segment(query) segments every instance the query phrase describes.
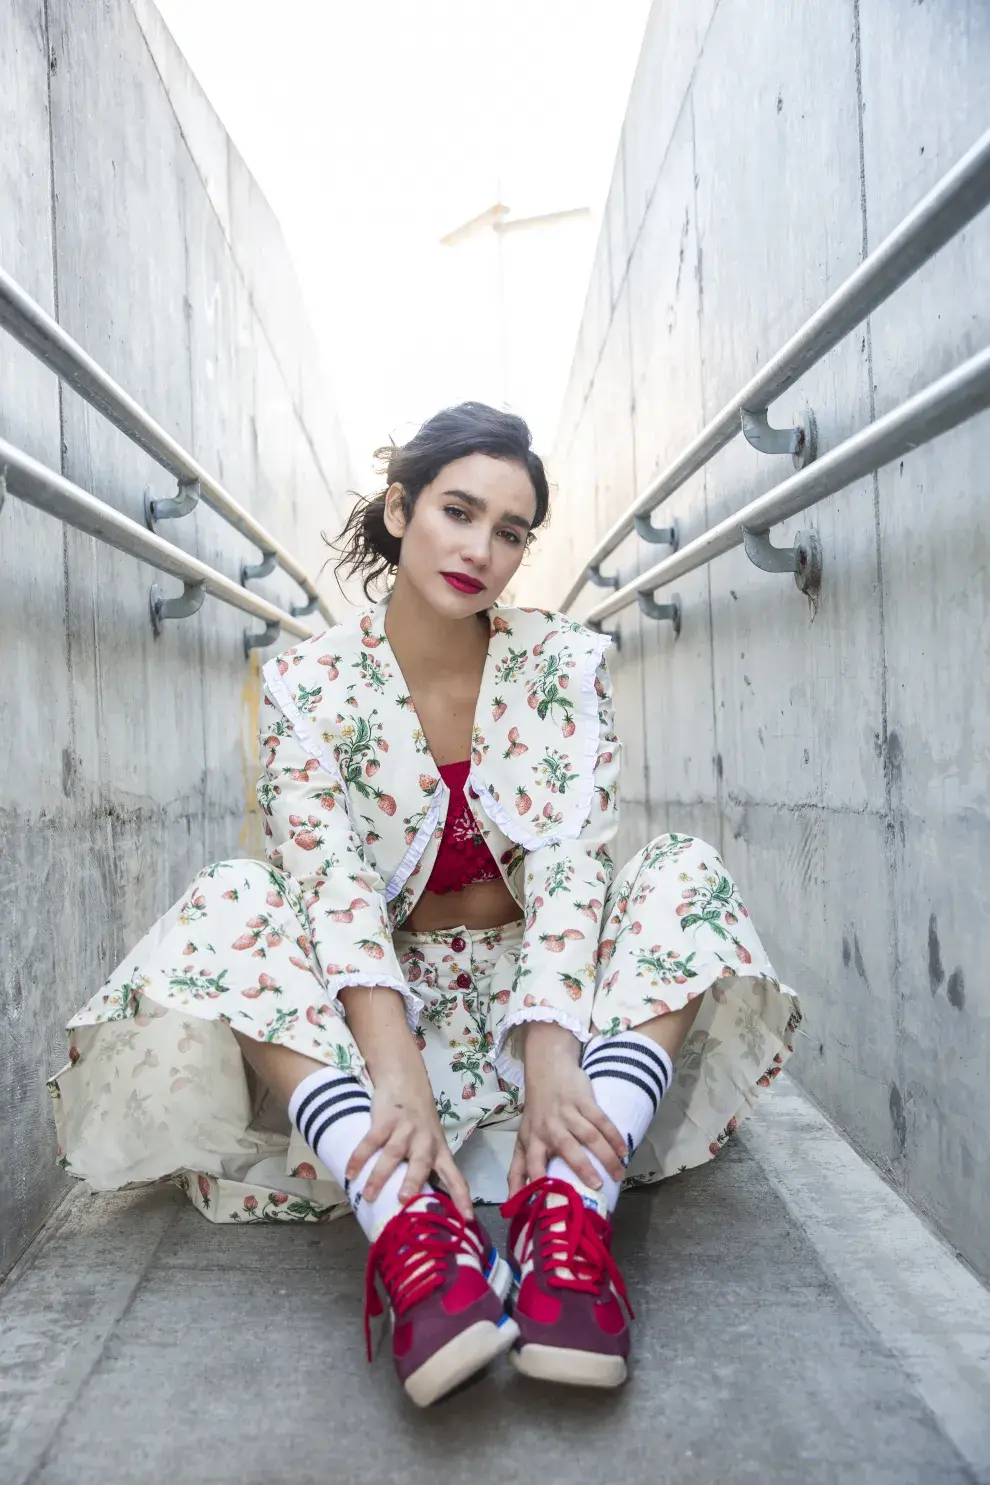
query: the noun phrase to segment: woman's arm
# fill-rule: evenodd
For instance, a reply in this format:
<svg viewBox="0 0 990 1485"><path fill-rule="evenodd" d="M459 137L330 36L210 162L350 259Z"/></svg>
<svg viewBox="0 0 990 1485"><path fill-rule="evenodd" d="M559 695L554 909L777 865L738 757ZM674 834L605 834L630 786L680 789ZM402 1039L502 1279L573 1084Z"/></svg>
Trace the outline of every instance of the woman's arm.
<svg viewBox="0 0 990 1485"><path fill-rule="evenodd" d="M598 969L600 936L606 897L614 873L609 844L618 829L618 784L620 745L615 734L610 682L606 661L602 659L595 677L599 721L598 744L590 785L590 813L576 838L542 846L526 855L524 871L526 928L510 999L496 1036L495 1063L501 1076L519 1085L524 1078L521 1030L531 1023L554 1023L567 1029L580 1042L588 1039Z"/></svg>
<svg viewBox="0 0 990 1485"><path fill-rule="evenodd" d="M257 791L264 817L267 858L302 892L314 947L329 997L339 1002L373 1083L371 1130L354 1152L345 1175L352 1180L378 1150L382 1152L364 1190L370 1201L402 1160L410 1165L402 1189L403 1200L420 1192L432 1169L442 1180L465 1218L472 1214L471 1196L447 1146L422 1056L411 1034L423 1005L404 980L391 940L382 878L367 857L349 817L346 792L327 747L318 739L300 738L298 725L265 689L261 712L262 777Z"/></svg>
<svg viewBox="0 0 990 1485"><path fill-rule="evenodd" d="M405 999L410 1027L415 1025L423 1004L405 982L392 943L385 903L385 885L350 818L348 798L330 747L310 731L306 717L291 715L288 703L281 706L266 686L261 704L260 741L263 772L257 788L264 823L267 859L301 890L311 930L311 939L331 1000L349 986L389 987Z"/></svg>
<svg viewBox="0 0 990 1485"><path fill-rule="evenodd" d="M422 1188L432 1170L439 1176L462 1215L468 1220L474 1213L468 1184L458 1170L443 1133L424 1059L408 1028L400 999L393 991L353 986L340 994L347 1020L373 1081L372 1126L351 1157L344 1175L352 1181L376 1152L382 1152L364 1189L365 1198L372 1201L401 1161L408 1161L408 1170L399 1194L402 1201L414 1197Z"/></svg>

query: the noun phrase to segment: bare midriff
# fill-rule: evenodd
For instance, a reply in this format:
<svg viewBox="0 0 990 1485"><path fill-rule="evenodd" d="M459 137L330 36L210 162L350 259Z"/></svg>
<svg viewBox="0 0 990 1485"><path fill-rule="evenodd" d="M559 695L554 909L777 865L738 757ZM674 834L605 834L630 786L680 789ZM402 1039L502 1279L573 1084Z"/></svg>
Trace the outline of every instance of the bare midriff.
<svg viewBox="0 0 990 1485"><path fill-rule="evenodd" d="M518 921L522 916L519 906L503 882L499 880L474 883L459 890L440 894L424 891L413 910L400 926L404 931L421 932L460 927L481 931Z"/></svg>

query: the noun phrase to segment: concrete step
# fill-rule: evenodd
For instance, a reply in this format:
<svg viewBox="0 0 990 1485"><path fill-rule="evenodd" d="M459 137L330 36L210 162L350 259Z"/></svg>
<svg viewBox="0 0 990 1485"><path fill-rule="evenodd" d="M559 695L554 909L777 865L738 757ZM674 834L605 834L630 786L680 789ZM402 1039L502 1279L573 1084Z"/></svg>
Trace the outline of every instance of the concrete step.
<svg viewBox="0 0 990 1485"><path fill-rule="evenodd" d="M0 1290L0 1479L7 1485L263 1485L364 1485L393 1478L409 1485L637 1482L910 1485L990 1485L990 1293L784 1077L713 1165L623 1198L616 1221L616 1249L636 1311L634 1372L617 1396L562 1391L526 1382L504 1365L425 1414L406 1404L385 1347L373 1368L366 1364L361 1324L364 1241L351 1219L323 1227L213 1227L170 1188L106 1195L77 1188Z"/></svg>

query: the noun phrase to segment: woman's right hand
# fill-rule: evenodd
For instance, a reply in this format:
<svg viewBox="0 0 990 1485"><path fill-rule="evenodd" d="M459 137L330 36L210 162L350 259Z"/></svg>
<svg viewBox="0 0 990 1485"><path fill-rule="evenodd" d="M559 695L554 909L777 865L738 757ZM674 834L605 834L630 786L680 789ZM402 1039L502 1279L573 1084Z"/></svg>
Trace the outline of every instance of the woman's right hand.
<svg viewBox="0 0 990 1485"><path fill-rule="evenodd" d="M423 1057L407 1025L402 997L390 988L351 987L340 992L347 1019L373 1082L371 1128L357 1146L344 1170L346 1178L353 1181L374 1154L381 1152L363 1189L366 1199L375 1200L385 1182L404 1160L409 1164L399 1195L404 1202L420 1193L432 1170L439 1177L461 1215L468 1221L474 1216L469 1186L456 1165L444 1135Z"/></svg>
<svg viewBox="0 0 990 1485"><path fill-rule="evenodd" d="M419 1065L377 1071L372 1099L372 1127L353 1152L345 1172L347 1180L353 1180L376 1151L381 1153L364 1187L364 1198L374 1201L386 1181L403 1161L408 1161L408 1169L400 1191L400 1199L404 1201L419 1194L432 1170L442 1182L460 1213L467 1221L473 1217L473 1206L467 1183L455 1164L440 1123L425 1066L412 1041Z"/></svg>

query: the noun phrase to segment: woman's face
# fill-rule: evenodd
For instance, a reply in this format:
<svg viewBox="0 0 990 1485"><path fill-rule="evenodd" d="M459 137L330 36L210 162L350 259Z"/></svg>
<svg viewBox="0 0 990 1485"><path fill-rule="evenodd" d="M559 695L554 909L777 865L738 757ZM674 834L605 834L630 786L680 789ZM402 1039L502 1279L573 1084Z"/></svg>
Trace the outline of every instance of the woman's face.
<svg viewBox="0 0 990 1485"><path fill-rule="evenodd" d="M475 452L445 466L436 479L422 490L407 523L402 512L402 486L397 484L389 488L386 507L386 524L390 532L402 540L397 583L408 582L425 602L445 616L464 619L489 607L496 601L521 564L536 509L535 491L526 469L518 463Z"/></svg>

